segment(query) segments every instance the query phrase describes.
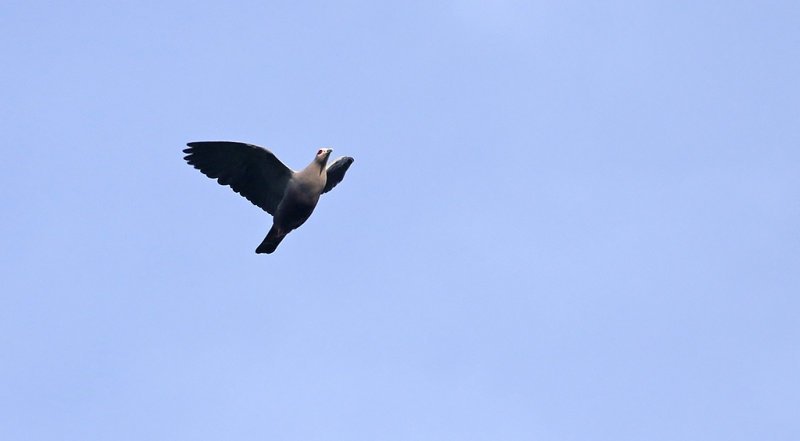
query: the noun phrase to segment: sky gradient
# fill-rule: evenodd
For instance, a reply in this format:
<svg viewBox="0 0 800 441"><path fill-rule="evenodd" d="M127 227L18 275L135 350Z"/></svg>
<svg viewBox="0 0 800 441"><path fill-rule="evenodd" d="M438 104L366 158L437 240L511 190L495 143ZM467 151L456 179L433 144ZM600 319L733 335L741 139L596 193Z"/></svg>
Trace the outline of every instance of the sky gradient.
<svg viewBox="0 0 800 441"><path fill-rule="evenodd" d="M455 0L447 2L142 2L136 3L7 1L0 5L0 91L4 154L0 186L3 284L0 308L0 433L8 440L186 440L209 439L328 440L650 440L800 440L800 81L800 3L793 1L674 2L494 1ZM322 197L313 216L270 256L253 253L272 223L269 215L185 164L182 151L187 141L234 140L266 146L294 170L306 166L322 146L356 159L342 184Z"/></svg>

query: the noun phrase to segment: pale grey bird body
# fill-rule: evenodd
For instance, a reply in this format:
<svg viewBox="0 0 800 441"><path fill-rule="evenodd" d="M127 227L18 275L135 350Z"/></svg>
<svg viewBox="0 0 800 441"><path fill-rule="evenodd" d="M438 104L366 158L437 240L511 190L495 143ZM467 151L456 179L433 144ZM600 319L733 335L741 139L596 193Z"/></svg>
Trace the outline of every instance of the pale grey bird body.
<svg viewBox="0 0 800 441"><path fill-rule="evenodd" d="M190 148L183 150L188 154L184 159L207 176L218 180L220 185L228 185L234 190L273 216L273 225L266 237L256 250L257 253L272 253L287 234L302 225L312 214L318 202L320 195L330 190L339 183L354 160L350 157L340 157L326 167L332 149L320 149L311 164L299 171L294 171L285 165L269 150L255 145L223 141L187 143Z"/></svg>

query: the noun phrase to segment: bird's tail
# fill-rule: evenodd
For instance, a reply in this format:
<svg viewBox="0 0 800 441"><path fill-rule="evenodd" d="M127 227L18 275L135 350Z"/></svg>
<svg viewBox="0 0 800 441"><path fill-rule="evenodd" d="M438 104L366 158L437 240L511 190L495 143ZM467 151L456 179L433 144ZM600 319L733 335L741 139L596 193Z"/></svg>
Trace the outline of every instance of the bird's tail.
<svg viewBox="0 0 800 441"><path fill-rule="evenodd" d="M278 246L283 239L288 233L283 231L274 224L265 238L260 245L256 248L256 253L260 254L263 253L269 254L275 251Z"/></svg>

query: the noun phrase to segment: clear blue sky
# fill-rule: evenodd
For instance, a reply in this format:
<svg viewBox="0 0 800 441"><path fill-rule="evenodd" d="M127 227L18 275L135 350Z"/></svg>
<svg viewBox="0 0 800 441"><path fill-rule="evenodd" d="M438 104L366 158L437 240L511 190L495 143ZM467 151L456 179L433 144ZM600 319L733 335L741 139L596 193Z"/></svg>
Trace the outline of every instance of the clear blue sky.
<svg viewBox="0 0 800 441"><path fill-rule="evenodd" d="M622 1L272 2L43 2L27 0L0 4L0 120L2 124L2 293L0 301L0 434L7 440L203 440L632 440L796 440L800 438L800 7L798 1ZM343 183L322 199L311 219L268 256L253 253L272 223L267 214L183 163L181 148L196 140L239 140L269 147L289 166L302 169L322 146L357 159Z"/></svg>

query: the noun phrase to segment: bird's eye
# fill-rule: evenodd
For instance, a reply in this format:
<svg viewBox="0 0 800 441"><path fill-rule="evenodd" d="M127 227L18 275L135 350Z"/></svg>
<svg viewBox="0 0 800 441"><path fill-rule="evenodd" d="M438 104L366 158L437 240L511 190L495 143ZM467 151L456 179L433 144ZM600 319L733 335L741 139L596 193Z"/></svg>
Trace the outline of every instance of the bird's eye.
<svg viewBox="0 0 800 441"><path fill-rule="evenodd" d="M320 149L317 154L319 155L323 153L323 150Z"/></svg>

